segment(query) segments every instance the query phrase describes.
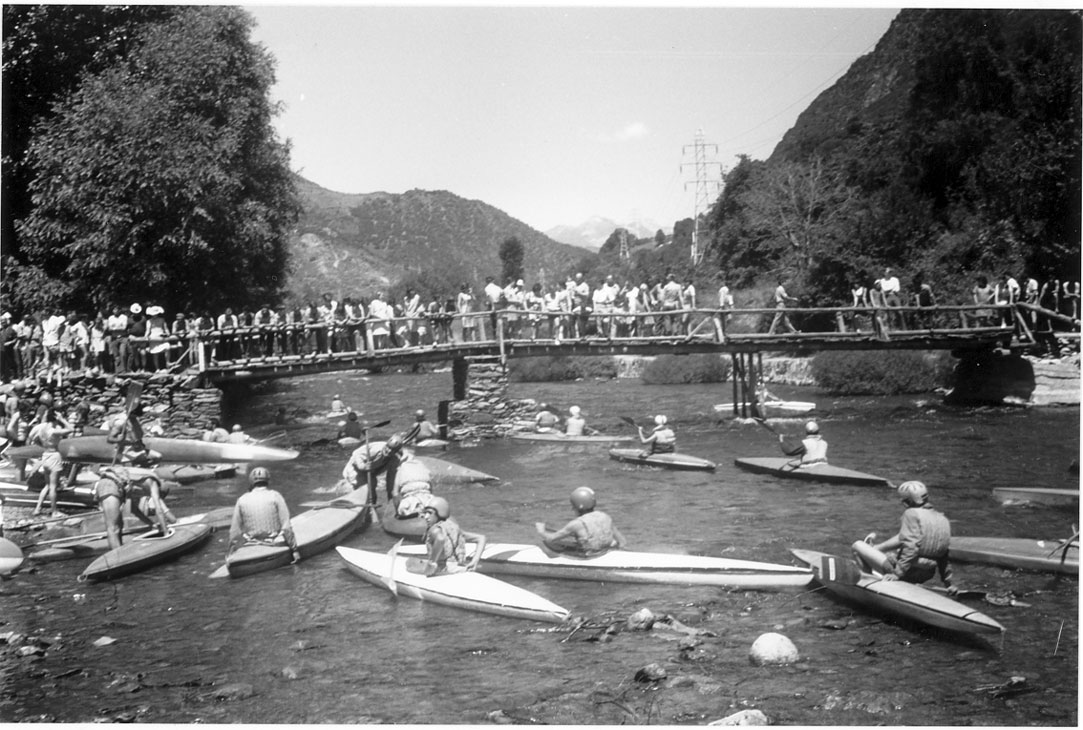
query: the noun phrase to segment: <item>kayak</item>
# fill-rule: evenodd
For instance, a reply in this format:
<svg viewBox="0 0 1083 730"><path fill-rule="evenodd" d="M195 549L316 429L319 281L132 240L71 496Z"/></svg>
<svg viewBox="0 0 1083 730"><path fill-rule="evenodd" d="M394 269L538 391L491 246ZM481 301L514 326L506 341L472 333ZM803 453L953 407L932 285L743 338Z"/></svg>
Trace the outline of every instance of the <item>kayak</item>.
<svg viewBox="0 0 1083 730"><path fill-rule="evenodd" d="M951 598L918 585L901 581L884 581L880 574L864 572L853 560L811 550L794 549L790 552L801 562L811 567L816 579L829 592L853 603L931 626L952 631L975 633L1001 633L1006 629L995 620ZM859 574L855 583L838 579L852 570Z"/></svg>
<svg viewBox="0 0 1083 730"><path fill-rule="evenodd" d="M13 465L0 466L0 482L16 483L20 483L18 476L18 469ZM76 478L77 485L91 485L96 482L98 477L96 473L90 470L85 469L81 469ZM28 464L24 471L24 475L28 478L34 473L36 464ZM70 470L70 465L61 473L66 476ZM44 484L44 478L41 476L41 483Z"/></svg>
<svg viewBox="0 0 1083 730"><path fill-rule="evenodd" d="M417 441L411 443L411 448L430 450L446 450L450 442L446 440L438 438L430 438Z"/></svg>
<svg viewBox="0 0 1083 730"><path fill-rule="evenodd" d="M29 551L26 556L27 560L38 562L51 562L99 556L109 551L108 539L102 530L94 533L75 535L65 538L58 538L37 544L36 549ZM205 524L214 530L229 526L233 511L233 507L223 507L208 512L180 517L174 525ZM146 534L146 524L135 518L126 518L123 535L134 537L133 532L143 529L145 531L135 534Z"/></svg>
<svg viewBox="0 0 1083 730"><path fill-rule="evenodd" d="M24 556L18 545L8 539L0 537L0 577L4 577L9 576L19 569L24 561Z"/></svg>
<svg viewBox="0 0 1083 730"><path fill-rule="evenodd" d="M511 438L517 440L564 443L608 443L633 441L633 436L614 436L601 434L589 435L569 436L561 432L550 432L546 433L532 432L517 432L511 434Z"/></svg>
<svg viewBox="0 0 1083 730"><path fill-rule="evenodd" d="M423 573L413 572L410 568L418 569L421 559L343 547L336 548L349 571L369 582L388 589L398 596L406 596L438 604L513 618L559 623L570 615L567 610L534 593L491 577L472 571L426 577Z"/></svg>
<svg viewBox="0 0 1083 730"><path fill-rule="evenodd" d="M1006 506L1017 504L1032 503L1053 506L1066 506L1078 510L1080 490L1045 488L1038 487L1032 488L1005 488L993 488L993 496Z"/></svg>
<svg viewBox="0 0 1083 730"><path fill-rule="evenodd" d="M432 483L437 484L453 484L474 483L494 481L499 481L498 477L450 462L432 457L419 455L414 457L423 463L430 471Z"/></svg>
<svg viewBox="0 0 1083 730"><path fill-rule="evenodd" d="M148 449L160 455L159 461L184 464L209 464L248 462L276 462L296 459L299 453L294 450L249 443L241 444L147 436L142 441ZM107 442L105 435L73 437L61 440L58 449L65 460L89 463L112 463L116 453L115 445ZM43 452L40 446L24 446L8 449L7 453L10 458L35 458Z"/></svg>
<svg viewBox="0 0 1083 730"><path fill-rule="evenodd" d="M156 468L155 472L160 478L173 481L183 485L218 479L232 478L236 473L236 466L232 464L186 464L184 465L163 465Z"/></svg>
<svg viewBox="0 0 1083 730"><path fill-rule="evenodd" d="M706 556L610 550L597 556L583 557L557 554L536 545L491 543L487 545L478 564L478 571L489 574L504 574L534 577L607 582L725 586L748 588L800 587L808 584L813 578L811 569L793 566ZM426 555L424 546L400 546L398 555L421 556ZM471 556L474 545L469 545L468 550Z"/></svg>
<svg viewBox="0 0 1083 730"><path fill-rule="evenodd" d="M297 542L298 551L302 560L325 552L354 533L365 528L371 519L371 510L367 508L367 490L355 490L330 502L327 507L311 509L290 518ZM210 577L241 577L287 565L292 561L292 551L285 545L271 545L263 543L247 543L227 555L226 564L212 573Z"/></svg>
<svg viewBox="0 0 1083 730"><path fill-rule="evenodd" d="M815 402L774 400L757 403L761 416L766 417L773 416L777 417L796 416L815 410L816 406ZM716 413L722 416L734 415L735 402L716 404L713 408ZM751 413L751 403L736 404L739 413L742 406Z"/></svg>
<svg viewBox="0 0 1083 730"><path fill-rule="evenodd" d="M420 515L404 518L398 517L394 501L386 503L381 516L381 527L388 534L405 539L415 541L423 541L428 525Z"/></svg>
<svg viewBox="0 0 1083 730"><path fill-rule="evenodd" d="M165 536L159 536L156 532L151 535L142 535L96 558L79 576L79 580L98 581L122 577L174 559L201 546L210 538L212 531L210 525L201 523L171 526Z"/></svg>
<svg viewBox="0 0 1083 730"><path fill-rule="evenodd" d="M752 458L739 458L734 461L737 466L751 472L768 474L781 478L827 483L866 486L890 486L888 481L881 477L823 463L802 467L795 466L796 462L793 458L770 457L756 457Z"/></svg>
<svg viewBox="0 0 1083 730"><path fill-rule="evenodd" d="M76 510L96 508L97 504L93 485L78 483L76 487L69 489L63 488L57 490L57 508ZM41 491L41 487L32 488L28 485L15 482L0 482L0 497L6 503L14 505L36 505ZM47 497L44 504L45 509L49 509L49 501Z"/></svg>
<svg viewBox="0 0 1083 730"><path fill-rule="evenodd" d="M985 564L1009 568L1078 575L1079 544L1077 539L1067 544L1066 552L1064 541L1015 538L978 537L951 537L948 557L959 562Z"/></svg>
<svg viewBox="0 0 1083 730"><path fill-rule="evenodd" d="M617 448L609 450L609 454L612 459L622 462L640 465L680 470L699 470L712 471L716 469L716 464L708 460L690 455L673 452L669 453L659 453L643 456L644 451L634 448Z"/></svg>

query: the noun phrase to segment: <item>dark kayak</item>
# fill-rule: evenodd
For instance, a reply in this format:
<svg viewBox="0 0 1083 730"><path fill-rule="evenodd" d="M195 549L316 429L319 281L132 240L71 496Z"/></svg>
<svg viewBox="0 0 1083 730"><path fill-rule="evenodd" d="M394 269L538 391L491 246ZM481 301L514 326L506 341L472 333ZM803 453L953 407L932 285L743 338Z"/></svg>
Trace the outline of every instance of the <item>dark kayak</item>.
<svg viewBox="0 0 1083 730"><path fill-rule="evenodd" d="M736 466L751 472L768 474L781 478L827 483L867 486L890 486L889 482L881 477L827 464L818 464L799 468L793 458L761 457L759 458L740 458L735 460Z"/></svg>
<svg viewBox="0 0 1083 730"><path fill-rule="evenodd" d="M716 463L694 456L675 452L671 453L659 453L643 456L644 452L640 449L630 448L614 448L609 451L610 458L625 463L678 470L695 470L712 471L716 469Z"/></svg>
<svg viewBox="0 0 1083 730"><path fill-rule="evenodd" d="M992 565L1009 568L1078 575L1079 540L1069 542L1054 540L1040 540L1021 538L975 537L954 537L950 539L949 556L953 561Z"/></svg>
<svg viewBox="0 0 1083 730"><path fill-rule="evenodd" d="M194 550L209 540L212 532L210 525L202 523L171 526L166 536L144 535L136 538L100 556L89 565L79 577L80 580L97 581L122 577L177 558L186 553Z"/></svg>
<svg viewBox="0 0 1083 730"><path fill-rule="evenodd" d="M406 518L399 518L396 513L396 508L394 502L388 502L383 509L381 516L381 526L385 532L396 537L419 542L423 540L427 529L427 525L423 518L418 515Z"/></svg>

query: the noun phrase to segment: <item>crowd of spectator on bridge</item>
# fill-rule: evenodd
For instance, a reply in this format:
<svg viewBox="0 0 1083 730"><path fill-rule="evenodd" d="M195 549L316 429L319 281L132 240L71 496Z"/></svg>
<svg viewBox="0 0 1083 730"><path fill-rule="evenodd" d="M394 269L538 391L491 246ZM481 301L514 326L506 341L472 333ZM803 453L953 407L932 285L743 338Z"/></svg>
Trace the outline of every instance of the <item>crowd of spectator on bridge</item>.
<svg viewBox="0 0 1083 730"><path fill-rule="evenodd" d="M491 340L498 338L564 340L598 337L692 337L712 315L725 319L736 303L727 284L701 299L692 281L669 273L657 280L617 282L611 274L592 283L580 273L560 283L526 285L522 278L500 284L490 275L480 293L464 282L456 293L426 302L411 288L396 303L379 290L369 299L347 296L338 301L330 293L302 305L192 313L176 312L168 319L164 308L154 303L118 305L90 316L54 307L38 314L0 314L0 383L20 379L52 379L58 375L88 370L104 373L179 371L195 363L291 356L308 356ZM851 323L857 326L859 312L883 336L894 328L934 326L934 314L904 310L934 308L938 302L933 290L918 274L905 289L890 268L879 279L853 281ZM1006 271L995 283L979 275L972 289L973 305L1029 303L1078 321L1080 310L1080 282L1018 280ZM776 313L768 332L773 334L779 326L798 331L785 312L796 302L780 279L773 297ZM1001 309L976 309L968 315L974 326L1009 325ZM1030 317L1035 334L1054 329L1055 323L1046 317Z"/></svg>

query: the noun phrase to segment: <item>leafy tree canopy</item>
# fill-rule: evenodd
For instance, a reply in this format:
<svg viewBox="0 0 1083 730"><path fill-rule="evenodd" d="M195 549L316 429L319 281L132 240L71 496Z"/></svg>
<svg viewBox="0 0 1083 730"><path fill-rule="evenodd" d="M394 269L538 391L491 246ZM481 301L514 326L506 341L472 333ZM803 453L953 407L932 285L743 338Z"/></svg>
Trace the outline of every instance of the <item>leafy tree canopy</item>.
<svg viewBox="0 0 1083 730"><path fill-rule="evenodd" d="M287 262L286 236L299 211L286 146L275 139L271 121L276 109L268 100L274 69L268 53L248 39L252 18L236 7L186 7L164 22L142 26L129 54L100 71L87 73L74 91L55 106L55 113L36 128L26 157L33 172L33 210L16 224L21 241L20 261L12 278L15 304L39 307L47 294L73 306L98 308L114 302L152 300L169 308L186 310L274 303L280 295Z"/></svg>

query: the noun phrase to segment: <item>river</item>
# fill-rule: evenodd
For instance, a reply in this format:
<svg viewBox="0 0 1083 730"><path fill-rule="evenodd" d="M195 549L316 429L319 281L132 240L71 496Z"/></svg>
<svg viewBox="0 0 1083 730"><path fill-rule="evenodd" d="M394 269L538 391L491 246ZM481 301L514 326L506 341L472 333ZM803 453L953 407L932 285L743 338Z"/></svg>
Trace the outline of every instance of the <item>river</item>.
<svg viewBox="0 0 1083 730"><path fill-rule="evenodd" d="M763 711L775 725L1078 725L1078 580L971 565L955 566L961 584L1014 595L1017 605L974 604L1008 628L1002 640L960 636L900 623L841 604L820 590L753 591L509 578L603 627L645 607L707 633L694 645L675 632L575 631L400 599L346 572L334 551L283 569L237 580L209 580L225 554L225 530L204 550L147 573L93 586L75 582L83 563L44 564L0 585L0 633L37 634L54 642L42 656L0 659L0 722L403 723L702 724L750 707ZM563 446L504 441L452 447L441 457L501 477L499 484L436 488L448 497L462 526L502 542L532 542L534 521L560 522L571 516L567 495L575 485L591 485L634 549L697 553L790 564L792 546L838 553L871 530L886 536L896 529L902 506L891 489L787 483L736 469L734 457L778 455L775 437L755 424L715 420L711 404L730 400L730 385L648 386L632 380L512 385L512 396L583 408L589 424L605 432L630 432L621 415L644 421L664 412L678 431L679 450L718 462L715 474L634 469L607 459L604 445ZM946 408L932 396L833 398L812 388L771 386L780 397L815 401L832 462L893 480L922 479L958 535L1064 538L1079 515L1051 507L1001 506L990 493L997 486L1078 487L1079 409ZM391 428L406 430L417 407L436 415L436 402L451 393L451 373L316 376L277 383L253 397L232 418L256 433L269 433L277 407L296 418L326 410L335 393L373 422L394 418ZM331 441L334 425L317 423L291 429L279 443L301 449L299 460L272 468L273 482L296 512L301 502L324 498L348 455ZM791 667L753 667L747 657L752 641L768 630L783 633L795 643L802 658ZM231 504L247 486L241 476L201 485L173 507L180 514ZM394 542L376 526L347 540L347 545L386 552ZM653 685L635 681L638 668L661 665L669 677ZM996 693L1012 677L1026 678L1021 693ZM804 421L782 421L775 426L798 434Z"/></svg>

